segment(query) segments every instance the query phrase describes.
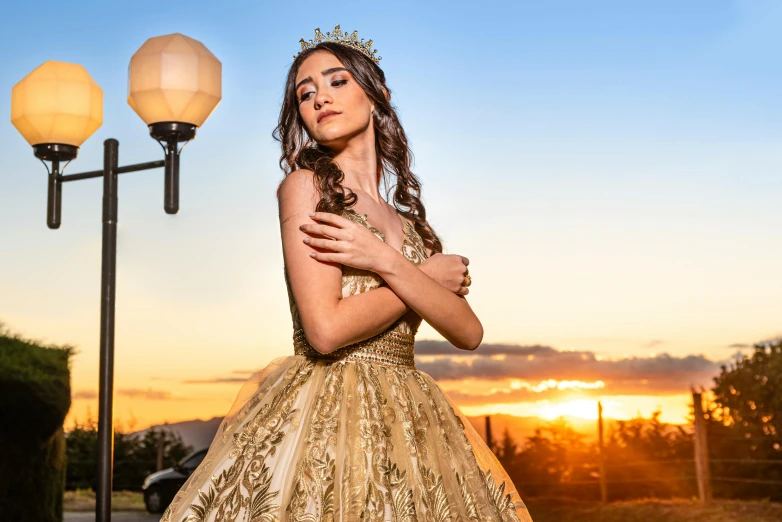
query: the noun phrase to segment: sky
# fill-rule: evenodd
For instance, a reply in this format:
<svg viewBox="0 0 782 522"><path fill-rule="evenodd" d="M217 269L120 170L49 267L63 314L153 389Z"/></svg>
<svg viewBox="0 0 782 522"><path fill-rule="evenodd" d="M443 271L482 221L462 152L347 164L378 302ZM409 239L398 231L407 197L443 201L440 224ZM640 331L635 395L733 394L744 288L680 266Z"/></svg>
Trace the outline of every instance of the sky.
<svg viewBox="0 0 782 522"><path fill-rule="evenodd" d="M471 355L460 354L424 322L417 335L417 368L430 373L469 416L487 414L596 416L595 400L602 397L608 417L626 418L663 408L663 421L684 422L690 386L709 386L721 366L756 343L782 337L782 212L779 203L782 192L782 3L771 1L570 1L334 2L320 5L277 2L72 2L65 11L56 2L6 3L0 8L0 94L0 145L5 165L0 174L0 319L8 330L43 343L77 348L71 365L73 400L65 428L97 414L102 182L94 178L64 185L61 229L46 227L46 171L10 122L10 89L34 68L50 59L82 64L104 91L104 125L85 143L65 174L101 168L103 139L119 139L121 165L162 159L160 148L126 102L128 60L147 38L178 32L200 41L223 63L223 99L181 156L180 212L173 217L163 211L163 172L159 170L120 175L115 346L115 419L136 427L224 415L246 379L276 357L293 353L275 191L283 176L277 162L281 151L270 135L277 121L285 76L302 39L340 27L373 41L413 152L427 214L447 253L468 256L473 282L467 299L484 326L483 344ZM57 23L40 21L46 9L57 10Z"/></svg>

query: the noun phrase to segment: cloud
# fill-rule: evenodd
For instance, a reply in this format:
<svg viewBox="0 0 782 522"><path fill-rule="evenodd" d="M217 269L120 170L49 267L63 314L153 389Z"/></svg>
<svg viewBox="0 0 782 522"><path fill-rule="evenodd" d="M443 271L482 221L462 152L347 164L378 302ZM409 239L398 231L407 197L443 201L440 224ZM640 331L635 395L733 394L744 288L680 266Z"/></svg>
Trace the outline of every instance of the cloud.
<svg viewBox="0 0 782 522"><path fill-rule="evenodd" d="M758 345L763 345L767 346L782 341L782 334L775 334L767 338L756 342L752 344L746 343L733 343L728 345L727 348L735 349L739 350L744 349L754 349Z"/></svg>
<svg viewBox="0 0 782 522"><path fill-rule="evenodd" d="M447 390L446 395L461 406L466 406L501 403L509 403L532 402L542 400L554 401L570 393L570 390L560 390L556 388L551 388L538 392L529 389L507 390L498 390L485 394L475 394L459 390Z"/></svg>
<svg viewBox="0 0 782 522"><path fill-rule="evenodd" d="M420 340L415 345L416 367L439 381L464 381L464 387L447 391L448 395L461 404L513 403L564 398L574 395L592 397L618 395L675 395L690 392L690 387L708 386L719 372L722 361L713 361L702 355L674 356L664 353L643 357L600 358L592 351L562 351L546 345L519 345L499 343L484 343L476 351L459 351L446 341ZM217 384L245 382L248 376L259 370L233 370L230 376L181 381L186 384ZM469 379L498 382L497 388L488 393L470 393ZM661 344L662 340L650 340L649 346ZM517 381L511 390L509 380Z"/></svg>
<svg viewBox="0 0 782 522"><path fill-rule="evenodd" d="M526 346L502 344L485 344L473 352L458 353L449 343L441 341L423 341L416 344L416 354L421 356L435 355L434 361L424 357L415 366L437 380L454 380L469 379L496 380L517 379L532 383L550 380L560 381L603 382L604 388L583 392L594 394L637 394L641 395L686 393L690 386L704 385L710 383L713 377L719 374L721 361L713 361L702 355L674 356L664 353L646 357L628 357L613 359L603 359L588 351L560 351L550 347L538 345ZM525 389L515 390L505 397L524 400L525 394L533 393L530 397L544 398L540 393Z"/></svg>
<svg viewBox="0 0 782 522"><path fill-rule="evenodd" d="M72 393L72 400L85 399L95 399L99 396L97 390L81 390Z"/></svg>
<svg viewBox="0 0 782 522"><path fill-rule="evenodd" d="M160 400L176 400L169 391L161 390L155 390L149 389L145 390L139 389L126 388L117 390L117 395L128 397L135 399Z"/></svg>
<svg viewBox="0 0 782 522"><path fill-rule="evenodd" d="M180 381L183 384L212 384L235 383L244 382L248 380L249 377L216 377L218 378L202 379L192 379ZM245 373L250 374L253 372L242 372L236 371L232 373Z"/></svg>
<svg viewBox="0 0 782 522"><path fill-rule="evenodd" d="M237 383L243 383L261 370L257 368L252 370L235 370L231 371L231 375L238 375L242 377L219 377L204 379L189 379L180 381L181 384L214 384Z"/></svg>
<svg viewBox="0 0 782 522"><path fill-rule="evenodd" d="M500 343L492 344L484 343L475 351L469 352L465 350L464 354L469 355L491 356L496 355L524 355L549 356L562 353L548 346L536 345L527 346L504 344ZM463 355L454 346L444 341L423 340L415 342L415 355L445 355L449 356L458 355Z"/></svg>
<svg viewBox="0 0 782 522"><path fill-rule="evenodd" d="M161 390L125 388L116 389L116 395L127 397L134 399L159 400L187 400L177 397L173 397L169 391ZM72 393L72 399L75 400L83 399L88 400L96 400L99 396L98 390L80 390Z"/></svg>

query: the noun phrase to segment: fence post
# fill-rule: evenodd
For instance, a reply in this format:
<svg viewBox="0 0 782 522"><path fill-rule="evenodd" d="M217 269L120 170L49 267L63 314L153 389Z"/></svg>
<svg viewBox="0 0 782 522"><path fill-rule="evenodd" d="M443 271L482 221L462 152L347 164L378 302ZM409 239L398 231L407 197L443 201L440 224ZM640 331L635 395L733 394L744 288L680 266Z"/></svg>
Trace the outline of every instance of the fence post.
<svg viewBox="0 0 782 522"><path fill-rule="evenodd" d="M161 430L157 430L158 434L157 456L156 461L156 470L159 471L163 469L164 444L164 432Z"/></svg>
<svg viewBox="0 0 782 522"><path fill-rule="evenodd" d="M603 416L602 414L603 410L602 405L600 401L598 401L598 431L599 465L600 486L601 498L601 502L605 504L607 501L606 476L603 433L604 435Z"/></svg>
<svg viewBox="0 0 782 522"><path fill-rule="evenodd" d="M694 428L695 434L694 439L695 463L699 494L701 504L706 504L712 501L712 497L706 428L703 411L702 402L702 394L692 391L694 410Z"/></svg>
<svg viewBox="0 0 782 522"><path fill-rule="evenodd" d="M493 452L495 449L493 446L493 441L491 429L490 416L486 414L485 418L486 440L487 445Z"/></svg>

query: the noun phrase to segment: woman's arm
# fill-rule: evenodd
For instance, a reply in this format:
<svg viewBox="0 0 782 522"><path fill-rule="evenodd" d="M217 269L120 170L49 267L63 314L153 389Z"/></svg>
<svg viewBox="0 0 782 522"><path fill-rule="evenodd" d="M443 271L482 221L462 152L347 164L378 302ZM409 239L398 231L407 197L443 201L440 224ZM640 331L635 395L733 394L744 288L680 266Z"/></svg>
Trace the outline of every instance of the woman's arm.
<svg viewBox="0 0 782 522"><path fill-rule="evenodd" d="M393 292L453 345L464 350L474 350L480 345L483 335L483 328L479 320L469 305L464 296L453 293L421 271L401 254L389 257L384 265L380 266L377 272L387 283Z"/></svg>
<svg viewBox="0 0 782 522"><path fill-rule="evenodd" d="M278 195L279 212L284 260L294 299L297 305L305 335L312 346L319 352L326 353L373 336L387 329L408 310L406 304L389 288L385 286L342 299L342 269L340 264L315 260L310 257L311 248L301 240L308 235L298 229L300 225L313 223L308 215L316 206L319 199L312 172L304 168L291 173L280 184Z"/></svg>
<svg viewBox="0 0 782 522"><path fill-rule="evenodd" d="M315 208L319 196L311 171L304 169L289 174L281 184L278 192L283 253L293 293L307 338L316 350L327 353L346 345L366 339L385 330L407 311L407 304L392 288L382 287L342 299L341 264L310 259L311 248L301 241L306 235L298 229L301 224L311 224L308 213ZM452 306L451 312L443 314L437 311L429 318L416 311L455 346L464 349L473 349L479 345L483 334L482 327L462 295L455 294L430 277L401 254L388 247L389 260L400 261L419 276L415 280L420 283L421 278L429 281L423 288L439 287L440 292L430 293L436 299L421 309L427 310L443 306ZM452 300L442 300L443 293L452 297ZM422 291L422 297L427 298L430 294ZM396 265L388 262L383 265Z"/></svg>

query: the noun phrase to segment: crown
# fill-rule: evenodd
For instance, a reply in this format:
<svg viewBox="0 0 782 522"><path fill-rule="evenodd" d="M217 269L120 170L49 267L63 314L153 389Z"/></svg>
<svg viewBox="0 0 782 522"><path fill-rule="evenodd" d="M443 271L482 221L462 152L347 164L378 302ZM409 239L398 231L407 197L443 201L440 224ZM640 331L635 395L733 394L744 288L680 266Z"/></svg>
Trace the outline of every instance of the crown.
<svg viewBox="0 0 782 522"><path fill-rule="evenodd" d="M371 59L377 64L382 58L374 55L378 52L372 49L372 39L366 42L363 38L359 41L357 31L353 31L350 35L341 31L339 23L337 24L332 32L327 32L325 37L318 27L315 30L314 40L305 41L302 37L300 41L302 47L302 51L311 48L324 41L339 43L350 47L359 51ZM294 56L295 59L300 53Z"/></svg>

